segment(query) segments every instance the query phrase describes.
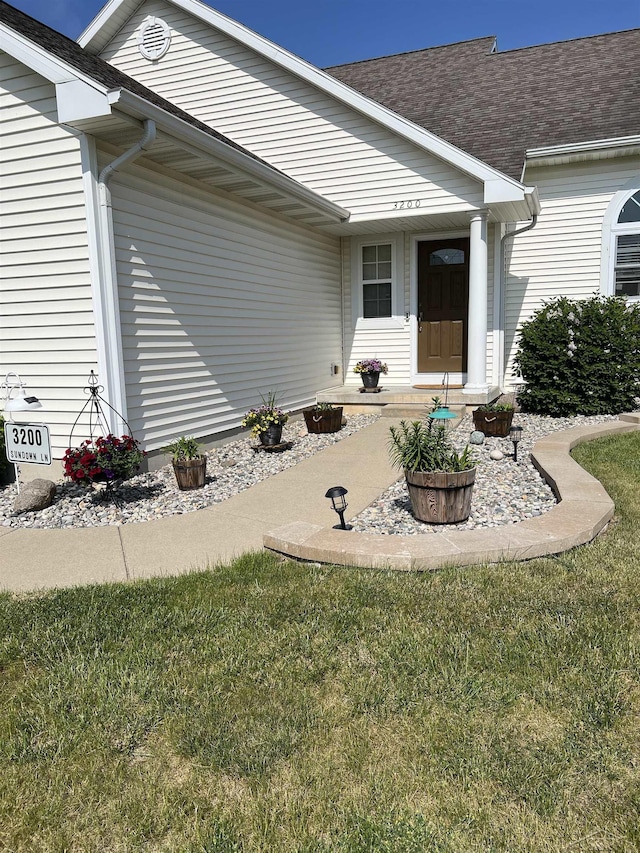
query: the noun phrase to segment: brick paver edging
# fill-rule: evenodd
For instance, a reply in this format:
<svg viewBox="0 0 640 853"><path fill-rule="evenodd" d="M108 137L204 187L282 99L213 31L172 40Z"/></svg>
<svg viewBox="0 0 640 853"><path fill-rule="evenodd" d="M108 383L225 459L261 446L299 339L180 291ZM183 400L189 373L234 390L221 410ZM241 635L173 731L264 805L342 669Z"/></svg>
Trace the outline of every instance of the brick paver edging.
<svg viewBox="0 0 640 853"><path fill-rule="evenodd" d="M575 428L552 434L538 441L532 451L532 460L560 502L544 515L511 525L496 528L445 532L420 535L377 535L337 530L303 522L292 522L264 535L264 547L300 560L367 568L382 568L400 570L427 570L449 565L463 565L535 558L558 553L588 542L601 532L613 516L614 504L601 483L579 466L570 456L571 449L580 443L602 437L640 429L640 413L620 415L619 421Z"/></svg>

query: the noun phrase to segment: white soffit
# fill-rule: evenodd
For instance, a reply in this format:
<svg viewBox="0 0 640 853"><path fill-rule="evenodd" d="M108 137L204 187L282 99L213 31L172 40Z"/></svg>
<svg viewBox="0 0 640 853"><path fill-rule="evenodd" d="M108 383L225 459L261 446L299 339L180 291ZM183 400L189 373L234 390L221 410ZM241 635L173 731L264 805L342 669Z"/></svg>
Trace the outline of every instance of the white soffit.
<svg viewBox="0 0 640 853"><path fill-rule="evenodd" d="M211 25L231 38L255 51L343 103L396 133L426 151L481 182L493 182L490 194L493 201L512 201L515 192L522 200L528 193L528 188L513 179L387 108L357 92L345 84L255 32L197 0L167 0L176 6ZM78 43L92 53L99 53L109 42L140 5L140 0L110 0L78 38Z"/></svg>
<svg viewBox="0 0 640 853"><path fill-rule="evenodd" d="M349 212L291 178L233 146L193 126L125 89L110 90L4 24L0 23L0 35L2 39L2 50L55 85L59 122L72 126L76 124L81 127L87 120L109 117L115 108L139 120L151 118L163 129L189 145L194 145L206 156L207 152L251 176L265 187L275 187L285 194L320 212L337 222L349 219Z"/></svg>

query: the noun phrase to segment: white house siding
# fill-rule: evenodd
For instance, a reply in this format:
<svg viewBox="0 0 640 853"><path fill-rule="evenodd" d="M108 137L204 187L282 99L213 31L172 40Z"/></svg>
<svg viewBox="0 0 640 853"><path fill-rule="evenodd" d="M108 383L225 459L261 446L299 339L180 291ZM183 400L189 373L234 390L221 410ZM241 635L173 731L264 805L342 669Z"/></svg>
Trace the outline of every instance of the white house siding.
<svg viewBox="0 0 640 853"><path fill-rule="evenodd" d="M43 409L31 417L50 425L53 455L59 458L68 445L70 427L87 398L82 391L91 369L96 369L96 346L93 319L80 148L78 138L57 124L55 93L53 85L0 51L0 207L2 238L0 253L0 377L8 370L17 371L43 403Z"/></svg>
<svg viewBox="0 0 640 853"><path fill-rule="evenodd" d="M387 381L390 385L411 385L412 369L411 324L406 321L394 328L364 328L353 321L354 284L351 275L352 243L350 238L342 238L342 261L344 292L344 334L346 367L345 384L361 385L358 375L353 373L353 368L358 361L365 358L378 357L387 363L389 370ZM487 378L491 382L493 366L493 290L494 268L494 244L493 239L494 225L488 227L488 307ZM412 262L411 255L415 248L414 235L410 232L403 232L404 255L403 272L404 311L415 317L416 306L412 304L411 283ZM428 232L420 232L420 239L430 240Z"/></svg>
<svg viewBox="0 0 640 853"><path fill-rule="evenodd" d="M288 410L312 403L316 392L331 384L331 364L341 364L340 239L324 235L221 193L215 195L136 167L112 184L120 308L129 422L148 450L159 448L178 435L212 436L239 426L244 413L270 391L276 391L279 403Z"/></svg>
<svg viewBox="0 0 640 853"><path fill-rule="evenodd" d="M614 194L626 184L640 170L640 158L624 158L526 170L525 183L538 186L542 210L535 228L507 242L505 257L505 346L507 358L507 384L513 381L512 361L517 348L517 328L539 308L544 300L559 295L575 298L587 298L600 290L601 241L604 214Z"/></svg>
<svg viewBox="0 0 640 853"><path fill-rule="evenodd" d="M468 210L482 206L482 185L400 138L196 18L160 0L150 0L141 6L100 56L293 177L351 211L353 217L406 217L406 209L395 208L395 204L420 201L420 213L437 213ZM167 55L152 63L139 54L136 38L138 28L148 14L160 17L172 28L172 42Z"/></svg>

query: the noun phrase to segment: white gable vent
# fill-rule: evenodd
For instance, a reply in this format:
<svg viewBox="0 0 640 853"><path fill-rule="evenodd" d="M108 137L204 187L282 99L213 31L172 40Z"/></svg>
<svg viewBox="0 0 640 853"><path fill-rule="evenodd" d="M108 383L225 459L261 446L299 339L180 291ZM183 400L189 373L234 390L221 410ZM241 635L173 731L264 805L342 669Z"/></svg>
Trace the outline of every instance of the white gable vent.
<svg viewBox="0 0 640 853"><path fill-rule="evenodd" d="M139 50L142 56L149 60L156 60L162 57L168 51L171 40L171 31L167 24L159 18L150 16L144 22L139 29L137 38Z"/></svg>

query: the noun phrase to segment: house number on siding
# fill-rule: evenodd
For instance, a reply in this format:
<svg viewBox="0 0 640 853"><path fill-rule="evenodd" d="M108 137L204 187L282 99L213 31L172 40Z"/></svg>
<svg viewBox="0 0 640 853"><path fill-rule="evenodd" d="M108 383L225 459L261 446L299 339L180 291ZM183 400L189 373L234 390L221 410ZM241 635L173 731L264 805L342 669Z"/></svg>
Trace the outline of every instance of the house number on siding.
<svg viewBox="0 0 640 853"><path fill-rule="evenodd" d="M411 201L413 200L404 200L402 201L396 201L393 206L393 210L398 210L416 208L418 208L422 205L420 200Z"/></svg>

